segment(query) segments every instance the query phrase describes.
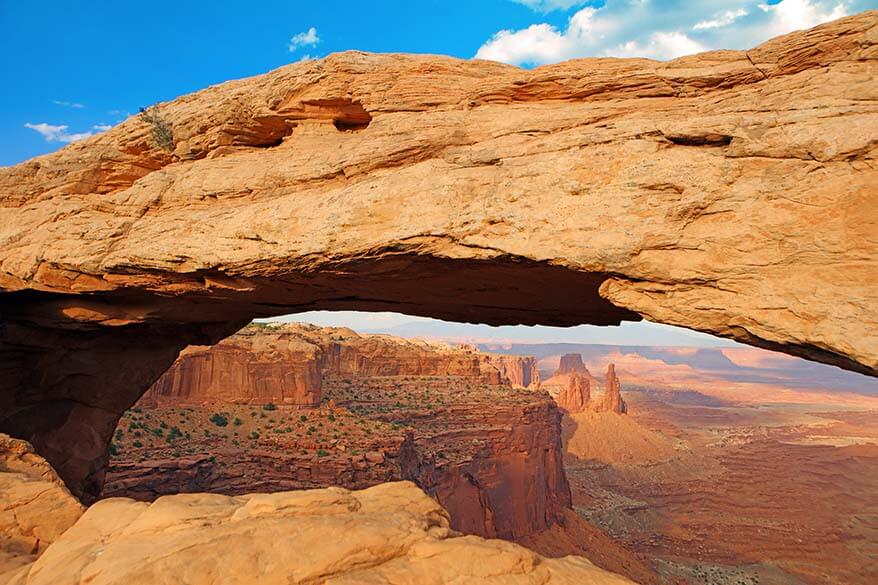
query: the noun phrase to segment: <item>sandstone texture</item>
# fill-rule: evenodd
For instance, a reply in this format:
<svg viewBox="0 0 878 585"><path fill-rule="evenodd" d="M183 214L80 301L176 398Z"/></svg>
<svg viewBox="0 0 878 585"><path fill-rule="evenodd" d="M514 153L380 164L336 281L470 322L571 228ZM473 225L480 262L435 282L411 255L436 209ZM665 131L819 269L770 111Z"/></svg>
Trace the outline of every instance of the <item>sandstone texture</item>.
<svg viewBox="0 0 878 585"><path fill-rule="evenodd" d="M459 535L449 528L448 514L432 499L408 482L385 484L357 492L338 488L233 497L207 494L189 494L164 497L150 504L123 498L103 500L94 505L33 564L7 576L7 585L96 585L176 583L183 585L228 585L246 583L351 585L355 584L422 585L453 583L494 584L625 585L633 581L598 568L579 556L550 560L513 543Z"/></svg>
<svg viewBox="0 0 878 585"><path fill-rule="evenodd" d="M601 384L589 371L580 353L568 353L561 357L559 367L545 383L546 387L552 392L558 406L571 414L589 411L596 412L611 412L623 415L627 410L627 406L621 395L621 386L613 363L609 363L604 380Z"/></svg>
<svg viewBox="0 0 878 585"><path fill-rule="evenodd" d="M559 407L570 413L576 413L585 411L591 399L590 386L590 382L588 378L578 373L573 373L568 376L568 385L556 396L555 400Z"/></svg>
<svg viewBox="0 0 878 585"><path fill-rule="evenodd" d="M445 344L383 335L362 335L346 328L325 328L299 323L252 325L210 347L192 346L183 351L168 371L153 384L139 401L140 405L180 405L225 402L261 405L270 402L281 405L316 406L321 402L323 376L371 377L376 376L451 376L467 378L476 383L522 387L539 387L539 375L534 357L482 353L468 347L453 347Z"/></svg>
<svg viewBox="0 0 878 585"><path fill-rule="evenodd" d="M254 492L338 486L356 490L392 480L411 480L438 500L449 513L453 529L482 536L517 539L546 530L559 521L572 500L563 466L559 410L547 393L514 388L504 384L487 385L467 376L355 376L327 374L321 386L325 402L319 407L278 408L270 411L250 405L209 402L195 407L156 404L151 400L141 400L136 408L124 414L116 431L102 497L123 496L146 500L183 491L201 491L231 495ZM220 412L230 424L217 427L210 419ZM311 328L307 331L317 334L339 330ZM257 329L255 335L274 335ZM441 356L448 346L436 347ZM384 344L394 339L382 336Z"/></svg>
<svg viewBox="0 0 878 585"><path fill-rule="evenodd" d="M184 350L168 371L163 374L142 397L141 403L182 405L209 401L263 404L269 403L300 405L316 405L321 402L322 348L299 338L296 334L254 335L246 330L209 347L192 346Z"/></svg>
<svg viewBox="0 0 878 585"><path fill-rule="evenodd" d="M100 491L108 441L117 420L189 344L213 345L256 317L318 309L390 310L461 321L560 325L617 323L642 318L696 329L873 375L878 373L878 258L875 232L878 203L875 127L878 123L878 12L872 11L778 38L749 51L717 51L660 63L643 59L584 59L528 70L496 63L431 56L344 53L212 87L157 106L177 140L171 153L152 142L150 125L135 116L109 131L0 172L0 287L2 291L0 430L29 440L76 493L91 498Z"/></svg>
<svg viewBox="0 0 878 585"><path fill-rule="evenodd" d="M31 446L25 442L0 433L0 583L4 573L31 562L52 543L82 515L84 509L65 487L56 474L43 458L35 454Z"/></svg>

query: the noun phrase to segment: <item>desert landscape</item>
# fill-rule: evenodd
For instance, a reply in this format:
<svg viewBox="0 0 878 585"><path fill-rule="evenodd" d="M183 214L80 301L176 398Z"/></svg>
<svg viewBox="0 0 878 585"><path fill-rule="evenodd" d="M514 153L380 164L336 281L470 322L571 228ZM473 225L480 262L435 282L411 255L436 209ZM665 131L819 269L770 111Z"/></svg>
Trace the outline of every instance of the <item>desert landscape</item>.
<svg viewBox="0 0 878 585"><path fill-rule="evenodd" d="M0 543L0 585L469 585L873 585L878 576L878 143L878 6L871 0L748 0L704 3L528 0L444 3L441 9L381 2L353 19L346 4L214 3L209 14L194 4L159 2L147 21L143 7L9 4L0 7L1 40L7 45L9 89L0 96ZM425 328L426 335L398 335L408 324Z"/></svg>
<svg viewBox="0 0 878 585"><path fill-rule="evenodd" d="M686 377L653 378L677 372L684 348L579 347L596 363L622 355L626 370L608 362L605 375L593 376L581 353L549 354L569 346L510 346L510 350L536 349L536 356L488 353L466 344L451 345L298 324L254 324L211 348L189 348L120 421L114 436L103 498L123 496L148 501L179 492L209 492L229 495L338 486L355 490L404 479L415 483L450 512L451 527L464 533L515 541L547 556L586 555L602 567L644 583L786 584L868 584L878 575L875 544L878 526L878 399L871 379L812 368L765 351L730 348L703 350ZM752 382L737 402L726 399L735 389L717 381L721 355L745 353ZM816 403L822 385L847 383L846 397L860 396L857 404ZM797 367L808 370L805 388L783 387L780 375L790 385ZM640 384L621 383L617 370ZM767 402L752 402L756 386ZM784 398L800 396L799 402L780 402L775 390Z"/></svg>

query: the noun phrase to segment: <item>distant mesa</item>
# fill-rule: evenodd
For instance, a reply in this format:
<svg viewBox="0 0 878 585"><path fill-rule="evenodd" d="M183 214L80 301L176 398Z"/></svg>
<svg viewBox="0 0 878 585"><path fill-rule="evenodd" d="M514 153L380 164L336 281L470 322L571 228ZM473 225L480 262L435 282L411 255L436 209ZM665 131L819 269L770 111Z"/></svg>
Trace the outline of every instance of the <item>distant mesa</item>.
<svg viewBox="0 0 878 585"><path fill-rule="evenodd" d="M550 391L552 387L561 388L554 393L557 405L571 414L589 411L596 412L613 412L621 415L627 412L627 406L621 395L621 385L615 370L615 365L610 362L603 384L599 383L588 370L579 353L568 353L561 357L558 368L545 384Z"/></svg>
<svg viewBox="0 0 878 585"><path fill-rule="evenodd" d="M171 366L148 390L140 400L140 405L151 406L223 402L245 404L262 404L269 402L294 407L314 407L321 403L322 395L322 378L324 374L348 376L459 376L478 383L532 389L540 387L540 378L535 357L481 353L472 345L450 346L446 344L396 338L385 335L361 335L347 328L322 328L304 324L252 325L212 346L188 346Z"/></svg>
<svg viewBox="0 0 878 585"><path fill-rule="evenodd" d="M590 374L582 359L582 355L579 353L569 353L564 355L560 358L559 367L553 375L561 375L573 373L584 373L590 376Z"/></svg>

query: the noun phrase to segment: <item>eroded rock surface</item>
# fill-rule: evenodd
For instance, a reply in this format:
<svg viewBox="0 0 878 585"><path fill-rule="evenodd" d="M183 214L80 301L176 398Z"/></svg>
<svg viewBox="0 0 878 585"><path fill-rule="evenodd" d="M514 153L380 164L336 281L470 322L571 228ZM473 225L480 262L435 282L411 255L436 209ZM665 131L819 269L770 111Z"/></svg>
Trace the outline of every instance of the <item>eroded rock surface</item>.
<svg viewBox="0 0 878 585"><path fill-rule="evenodd" d="M31 566L22 569L10 579L9 585L141 585L169 582L191 585L253 583L286 585L293 584L427 584L462 583L627 585L634 582L596 567L580 556L548 560L514 543L458 535L449 528L447 513L432 499L408 482L385 484L354 493L341 488L232 497L206 494L169 495L149 504L121 498L99 501Z"/></svg>
<svg viewBox="0 0 878 585"><path fill-rule="evenodd" d="M559 407L571 413L576 413L585 411L591 399L590 384L589 378L575 371L568 376L568 385L557 395L555 399Z"/></svg>
<svg viewBox="0 0 878 585"><path fill-rule="evenodd" d="M446 344L382 335L362 335L346 328L325 328L299 323L289 324L251 325L211 347L191 346L183 351L168 371L153 384L139 401L141 405L181 405L225 402L262 405L269 402L294 406L316 406L322 401L322 376L372 377L377 376L450 376L466 378L479 384L539 387L539 375L534 357L491 354L482 353L469 347L453 347Z"/></svg>
<svg viewBox="0 0 878 585"><path fill-rule="evenodd" d="M453 529L486 537L520 538L546 530L561 519L563 510L570 507L570 490L563 468L559 412L548 394L513 384L510 375L531 386L539 383L535 358L482 353L472 348L380 335L361 335L345 328L323 328L305 324L250 326L211 348L188 349L130 411L126 412L117 428L103 496L127 496L145 500L181 491L235 494L337 485L355 490L391 480L412 479L449 510ZM310 373L308 391L287 392L302 371ZM295 395L323 397L323 405L281 399Z"/></svg>
<svg viewBox="0 0 878 585"><path fill-rule="evenodd" d="M391 310L463 321L560 325L613 324L642 317L720 335L874 375L878 372L878 271L875 234L878 175L876 167L878 12L872 11L776 39L749 51L717 51L664 62L635 59L585 59L527 70L495 63L430 56L345 53L218 85L158 106L178 140L172 153L152 143L150 125L134 117L107 132L0 172L0 285L2 292L0 430L28 439L48 458L75 493L92 496L100 490L109 437L118 418L189 344L213 344L256 317L315 309Z"/></svg>
<svg viewBox="0 0 878 585"><path fill-rule="evenodd" d="M32 447L25 442L0 433L0 584L4 573L31 562L79 518L84 509L70 493L46 461L34 452Z"/></svg>

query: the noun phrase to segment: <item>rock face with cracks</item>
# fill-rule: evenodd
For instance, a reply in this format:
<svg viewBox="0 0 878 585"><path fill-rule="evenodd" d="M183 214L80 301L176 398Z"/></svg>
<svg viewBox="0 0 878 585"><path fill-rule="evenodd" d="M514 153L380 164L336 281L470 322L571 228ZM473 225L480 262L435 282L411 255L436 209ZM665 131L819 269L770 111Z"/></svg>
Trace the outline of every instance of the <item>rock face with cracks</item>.
<svg viewBox="0 0 878 585"><path fill-rule="evenodd" d="M631 585L633 581L598 568L580 557L548 559L510 542L458 535L449 528L447 513L433 500L409 482L384 484L356 492L336 488L231 497L211 494L187 494L163 497L150 504L122 498L103 500L94 505L34 563L7 576L8 585L152 584L169 581L187 585L220 585L241 583L350 585L359 584L427 585L448 583L546 585Z"/></svg>
<svg viewBox="0 0 878 585"><path fill-rule="evenodd" d="M80 517L84 509L65 487L54 471L43 458L35 454L32 447L24 441L0 433L0 583L3 583L3 574L35 560L39 555Z"/></svg>
<svg viewBox="0 0 878 585"><path fill-rule="evenodd" d="M152 142L150 125L135 116L109 131L0 172L0 430L29 440L55 467L74 493L89 498L100 492L107 446L117 419L189 344L213 344L256 317L319 309L390 310L461 321L558 325L611 324L643 318L678 325L874 375L878 372L878 186L874 129L878 124L878 12L871 11L769 41L751 51L717 51L664 62L636 59L580 59L528 71L496 63L428 56L345 53L208 88L157 107L177 140L170 152Z"/></svg>

